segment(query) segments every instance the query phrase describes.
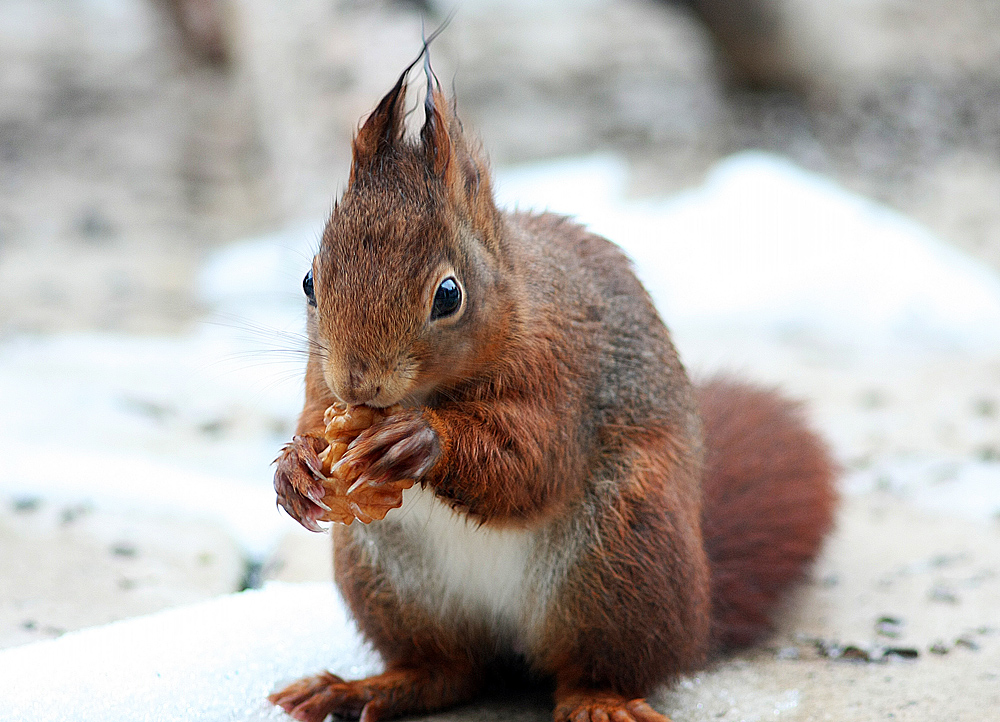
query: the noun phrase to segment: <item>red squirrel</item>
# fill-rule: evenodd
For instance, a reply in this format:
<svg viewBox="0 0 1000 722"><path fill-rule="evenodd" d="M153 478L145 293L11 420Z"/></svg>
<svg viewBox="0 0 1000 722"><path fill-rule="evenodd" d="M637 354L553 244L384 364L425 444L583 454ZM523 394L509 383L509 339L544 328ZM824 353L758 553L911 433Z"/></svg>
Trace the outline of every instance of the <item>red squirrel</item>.
<svg viewBox="0 0 1000 722"><path fill-rule="evenodd" d="M425 121L416 139L404 129L408 67L356 133L349 184L333 211L303 286L308 302L309 351L305 403L294 438L278 458L274 484L281 506L307 528L318 531L324 491L316 455L323 447L324 410L335 403L399 409L358 436L337 465L352 470L358 486L400 505L381 521L333 526L336 582L362 633L384 659L385 673L351 682L327 672L297 682L269 698L297 719L318 722L333 714L367 722L442 709L474 698L500 669L513 665L554 685L555 722L666 722L644 699L656 687L702 667L711 651L751 643L770 629L771 615L784 589L803 575L833 523L835 466L825 445L806 425L797 406L773 392L723 378L692 386L662 321L621 250L565 217L499 210L493 200L489 170L481 152L467 140L425 57Z"/></svg>

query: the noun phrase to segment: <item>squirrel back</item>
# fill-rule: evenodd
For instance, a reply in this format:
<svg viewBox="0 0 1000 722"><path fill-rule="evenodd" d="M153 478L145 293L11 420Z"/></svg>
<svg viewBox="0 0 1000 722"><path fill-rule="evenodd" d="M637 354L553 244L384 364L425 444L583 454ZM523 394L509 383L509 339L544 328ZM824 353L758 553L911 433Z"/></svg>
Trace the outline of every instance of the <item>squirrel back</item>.
<svg viewBox="0 0 1000 722"><path fill-rule="evenodd" d="M804 577L832 528L837 498L833 482L839 470L824 440L809 427L803 405L786 397L779 391L723 374L691 384L692 399L687 399L688 380L668 338L652 342L659 328L638 329L637 319L647 318L642 311L628 318L602 318L602 332L590 327L586 332L592 337L611 330L611 337L598 340L603 349L621 342L620 336L628 336L629 355L648 356L668 350L657 362L661 379L672 392L652 401L645 397L653 383L615 355L601 372L605 384L612 375L616 384L606 392L610 407L628 407L629 419L617 418L610 425L639 423L646 403L659 404L657 412L666 416L675 430L673 454L700 457L701 533L709 570L711 642L708 649L718 651L752 645L773 629L774 617L788 589ZM564 270L574 264L550 249L563 248L582 263L582 268L568 271L578 284L597 273L602 293L621 293L632 299L626 307L645 307L649 301L620 250L566 217L543 214L517 213L509 220L532 235L534 244L549 248L545 263L557 264ZM596 318L601 313L593 305L584 312L578 299L574 309L561 308L560 315ZM701 426L682 421L690 411L690 403ZM591 409L601 406L595 398L590 401Z"/></svg>

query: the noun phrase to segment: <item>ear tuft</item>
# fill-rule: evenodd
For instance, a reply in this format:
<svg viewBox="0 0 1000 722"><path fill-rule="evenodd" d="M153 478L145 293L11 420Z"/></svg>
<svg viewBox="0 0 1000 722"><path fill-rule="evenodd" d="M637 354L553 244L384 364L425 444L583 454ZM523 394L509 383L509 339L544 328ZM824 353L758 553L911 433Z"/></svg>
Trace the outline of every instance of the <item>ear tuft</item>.
<svg viewBox="0 0 1000 722"><path fill-rule="evenodd" d="M456 111L456 101L449 102L441 89L440 82L431 67L428 53L424 60L424 68L427 84L427 92L424 103L425 121L420 134L428 173L440 181L450 199L481 227L485 227L494 221L497 213L492 197L488 166L478 151L468 144Z"/></svg>
<svg viewBox="0 0 1000 722"><path fill-rule="evenodd" d="M429 86L425 100L425 109L426 119L421 132L421 136L429 167L434 175L447 181L452 164L452 158L454 150L449 128L451 124L447 115L447 106L443 95L438 87Z"/></svg>
<svg viewBox="0 0 1000 722"><path fill-rule="evenodd" d="M360 170L373 164L376 159L391 151L402 139L404 127L404 110L406 91L406 77L412 67L412 64L404 70L391 90L383 97L357 133L353 143L353 159L349 183L353 184Z"/></svg>
<svg viewBox="0 0 1000 722"><path fill-rule="evenodd" d="M418 55L403 71L390 91L384 96L357 133L353 145L353 160L349 184L353 184L359 171L372 165L374 161L393 151L397 144L402 142L405 129L405 111L406 79L413 67L423 58L425 59L425 71L432 77L428 56L429 45L446 27L454 14L454 10L431 35L424 38L422 47ZM430 96L430 84L428 80L428 95Z"/></svg>

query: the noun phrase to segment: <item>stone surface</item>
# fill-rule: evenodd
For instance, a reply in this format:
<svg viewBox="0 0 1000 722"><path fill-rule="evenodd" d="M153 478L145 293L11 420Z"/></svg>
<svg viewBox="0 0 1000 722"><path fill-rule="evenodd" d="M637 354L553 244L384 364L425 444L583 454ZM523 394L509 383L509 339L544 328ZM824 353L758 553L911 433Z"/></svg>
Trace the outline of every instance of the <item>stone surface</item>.
<svg viewBox="0 0 1000 722"><path fill-rule="evenodd" d="M211 522L198 521L150 511L117 510L76 503L60 503L26 495L12 496L0 496L0 594L0 647L8 647L60 636L67 631L98 625L198 601L241 589L245 573L244 555L233 539Z"/></svg>

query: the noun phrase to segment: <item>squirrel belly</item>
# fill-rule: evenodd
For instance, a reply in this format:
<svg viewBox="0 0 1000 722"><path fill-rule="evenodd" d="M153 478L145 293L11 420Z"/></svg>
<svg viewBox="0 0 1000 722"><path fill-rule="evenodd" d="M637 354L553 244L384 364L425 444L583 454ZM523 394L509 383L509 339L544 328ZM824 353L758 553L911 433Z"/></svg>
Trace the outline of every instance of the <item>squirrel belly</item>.
<svg viewBox="0 0 1000 722"><path fill-rule="evenodd" d="M537 640L547 607L573 552L569 540L559 534L558 525L544 525L535 529L507 528L495 529L479 523L440 500L433 492L417 485L403 492L402 508L391 510L381 524L373 525L352 525L343 532L343 543L370 550L371 573L386 575L385 581L403 601L419 607L443 625L461 620L483 627L498 649L509 654L526 654ZM374 564L378 558L392 563Z"/></svg>

